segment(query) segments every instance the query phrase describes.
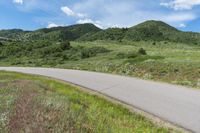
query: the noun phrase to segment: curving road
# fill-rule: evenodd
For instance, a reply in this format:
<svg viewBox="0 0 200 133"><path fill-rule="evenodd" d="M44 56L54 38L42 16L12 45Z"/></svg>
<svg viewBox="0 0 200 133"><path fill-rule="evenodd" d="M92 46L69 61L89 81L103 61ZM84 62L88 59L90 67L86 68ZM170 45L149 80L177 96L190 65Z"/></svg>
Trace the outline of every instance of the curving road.
<svg viewBox="0 0 200 133"><path fill-rule="evenodd" d="M127 77L100 73L83 71L73 70L60 69L48 68L30 68L8 67L0 67L0 70L3 70L19 72L30 74L36 74L50 77L73 83L101 93L124 102L132 106L143 110L144 111L159 117L159 118L163 119L192 131L196 133L200 133L200 90L198 90L187 88L181 86L171 85L163 83L159 83L155 82L142 80L134 78Z"/></svg>

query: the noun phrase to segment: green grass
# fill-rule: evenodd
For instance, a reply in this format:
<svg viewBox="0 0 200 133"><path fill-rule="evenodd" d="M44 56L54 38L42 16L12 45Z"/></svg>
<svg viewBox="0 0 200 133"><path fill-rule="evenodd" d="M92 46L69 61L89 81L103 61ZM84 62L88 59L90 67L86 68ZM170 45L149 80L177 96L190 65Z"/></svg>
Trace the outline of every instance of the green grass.
<svg viewBox="0 0 200 133"><path fill-rule="evenodd" d="M95 95L88 94L78 88L61 82L46 78L37 76L32 76L23 74L0 71L0 131L5 133L8 132L57 132L93 132L97 133L110 132L117 133L115 132L124 133L139 133L143 132L148 133L159 133L177 132L171 129L164 128L154 124L149 120L140 115L133 113L119 105L111 103Z"/></svg>
<svg viewBox="0 0 200 133"><path fill-rule="evenodd" d="M178 43L174 43L166 41L161 42L147 41L134 42L126 41L118 42L120 41L95 41L93 42L71 42L71 49L62 51L58 49L51 49L51 47L59 47L59 43L47 43L35 42L36 44L29 43L21 45L22 44L17 44L16 47L22 47L26 47L19 50L15 48L12 50L16 52L10 52L11 56L1 57L0 55L0 66L20 66L43 67L50 67L65 68L85 70L94 71L124 75L136 77L144 79L151 80L166 82L170 83L175 84L183 85L196 88L200 88L200 47L196 45ZM10 48L5 45L0 49L0 53L7 55L9 52L4 52ZM145 49L147 53L147 55L138 54L138 50L142 48ZM29 45L34 46L30 52L26 50ZM40 53L42 51L46 50L46 49L50 50L45 52L49 54L48 55Z"/></svg>
<svg viewBox="0 0 200 133"><path fill-rule="evenodd" d="M117 42L99 41L101 42L95 41L97 42L91 42L79 43L75 42L71 44L75 47L78 46L90 47L94 46L99 46L104 47L109 50L111 50L111 52L99 55L95 57L89 58L84 60L74 61L67 61L60 65L56 65L56 67L67 68L79 69L97 71L116 74L125 75L142 78L144 79L153 80L183 85L191 87L200 88L199 84L200 78L200 47L193 45L188 45L179 43L161 42L156 42L155 46L152 42L120 42L122 43ZM140 56L134 56L134 52L135 54L140 48L144 48L148 55ZM128 57L129 53L133 53L132 59ZM119 58L119 54L125 55L125 58Z"/></svg>

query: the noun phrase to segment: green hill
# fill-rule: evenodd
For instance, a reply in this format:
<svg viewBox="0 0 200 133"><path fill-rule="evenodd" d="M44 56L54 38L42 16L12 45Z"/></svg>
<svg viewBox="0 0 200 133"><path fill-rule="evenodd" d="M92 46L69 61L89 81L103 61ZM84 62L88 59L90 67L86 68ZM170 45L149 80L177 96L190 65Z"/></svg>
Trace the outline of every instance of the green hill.
<svg viewBox="0 0 200 133"><path fill-rule="evenodd" d="M41 29L34 31L24 31L19 29L7 30L1 30L0 33L0 37L8 38L12 39L21 40L31 41L36 40L42 40L57 41L68 40L72 41L77 39L86 34L93 34L102 30L92 24L78 24L76 25L68 26L64 27L60 27L48 28Z"/></svg>
<svg viewBox="0 0 200 133"><path fill-rule="evenodd" d="M129 40L139 41L142 40L149 40L160 41L168 39L169 36L178 32L179 32L178 30L163 22L159 21L146 21L146 22L139 24L128 29L128 31L127 31L124 39Z"/></svg>
<svg viewBox="0 0 200 133"><path fill-rule="evenodd" d="M23 35L29 32L30 31L24 31L20 29L12 29L10 30L0 30L0 38L4 38L5 40L5 38L10 39L21 39Z"/></svg>
<svg viewBox="0 0 200 133"><path fill-rule="evenodd" d="M31 32L27 34L25 34L24 38L27 40L50 40L55 41L64 40L68 40L72 41L77 39L86 34L93 33L95 33L101 30L102 29L97 28L95 25L91 24L80 24L76 25L64 27L62 27L46 28L37 30L33 32Z"/></svg>
<svg viewBox="0 0 200 133"><path fill-rule="evenodd" d="M186 32L180 31L173 27L163 22L159 21L147 21L145 22L135 26L128 29L124 38L125 40L142 41L140 40L147 41L168 41L184 43L200 43L200 34L198 33Z"/></svg>
<svg viewBox="0 0 200 133"><path fill-rule="evenodd" d="M110 29L103 30L98 32L94 34L87 34L79 38L78 40L83 41L88 41L103 40L122 40L124 38L125 34L127 31L127 29L125 28L122 29L118 28L108 28Z"/></svg>
<svg viewBox="0 0 200 133"><path fill-rule="evenodd" d="M147 21L132 27L128 28L110 28L103 30L99 28L92 24L80 24L69 26L63 27L47 28L41 29L34 31L24 31L19 29L7 30L1 30L0 33L0 37L18 40L31 41L46 40L55 42L68 40L71 41L89 41L102 40L129 41L163 41L176 42L190 44L200 44L200 35L199 33L189 32L185 32L178 30L175 28L163 22L151 20L152 21Z"/></svg>
<svg viewBox="0 0 200 133"><path fill-rule="evenodd" d="M199 44L200 42L200 34L198 33L189 32L185 32L178 30L175 28L163 22L159 21L155 21L151 20L152 21L147 21L145 22L129 28L111 28L104 30L101 31L94 34L89 34L81 37L81 38L78 39L84 41L104 40L114 40L119 41L119 40L138 41L167 41L184 43L195 44Z"/></svg>

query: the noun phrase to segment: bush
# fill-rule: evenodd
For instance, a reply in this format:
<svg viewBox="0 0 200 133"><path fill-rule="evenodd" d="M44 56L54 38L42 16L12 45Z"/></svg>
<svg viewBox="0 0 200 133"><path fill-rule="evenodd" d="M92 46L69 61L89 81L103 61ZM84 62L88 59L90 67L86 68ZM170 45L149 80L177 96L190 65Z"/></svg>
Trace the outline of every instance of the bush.
<svg viewBox="0 0 200 133"><path fill-rule="evenodd" d="M91 48L83 48L81 52L81 58L84 59L82 58L87 58L95 56L100 53L104 53L109 52L109 50L103 47L93 47Z"/></svg>
<svg viewBox="0 0 200 133"><path fill-rule="evenodd" d="M41 49L40 52L41 55L45 56L54 54L58 52L62 52L62 48L61 50L60 46L56 45L51 45L53 46L46 47Z"/></svg>
<svg viewBox="0 0 200 133"><path fill-rule="evenodd" d="M116 56L116 58L120 59L131 58L136 58L138 56L137 53L133 52L130 52L126 53L118 53Z"/></svg>
<svg viewBox="0 0 200 133"><path fill-rule="evenodd" d="M147 55L146 50L142 48L141 47L138 51L139 54L143 55Z"/></svg>
<svg viewBox="0 0 200 133"><path fill-rule="evenodd" d="M63 50L69 50L71 48L70 43L69 41L64 41L66 42L62 42L60 45L60 48Z"/></svg>
<svg viewBox="0 0 200 133"><path fill-rule="evenodd" d="M90 56L95 56L93 55L92 55L91 51L88 49L83 49L81 52L81 57L82 59L92 57Z"/></svg>
<svg viewBox="0 0 200 133"><path fill-rule="evenodd" d="M4 45L2 44L4 43L0 42L0 47Z"/></svg>

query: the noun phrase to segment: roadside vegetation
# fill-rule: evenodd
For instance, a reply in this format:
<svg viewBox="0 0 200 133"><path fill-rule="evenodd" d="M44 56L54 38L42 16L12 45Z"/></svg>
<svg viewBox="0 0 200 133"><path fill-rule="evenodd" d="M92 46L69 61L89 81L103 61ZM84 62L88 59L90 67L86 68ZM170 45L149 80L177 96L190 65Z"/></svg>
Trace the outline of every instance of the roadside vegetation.
<svg viewBox="0 0 200 133"><path fill-rule="evenodd" d="M3 46L0 46L0 66L21 66L44 67L53 67L86 70L132 76L141 78L151 80L161 81L170 83L183 85L191 87L200 88L200 47L196 45L189 45L180 43L176 43L164 41L160 42L150 41L146 41L134 42L124 41L120 42L116 41L105 41L83 42L67 42L69 41L59 42L55 43L47 41L37 41L33 42L18 42L14 43L9 42L3 43Z"/></svg>
<svg viewBox="0 0 200 133"><path fill-rule="evenodd" d="M99 97L85 92L76 87L57 81L50 79L42 77L36 76L32 76L23 74L0 71L0 131L4 133L15 132L35 132L39 133L50 132L58 133L65 132L86 132L90 133L92 132L99 133L108 132L113 133L117 132L122 133L139 133L143 132L148 133L162 133L177 132L171 129L164 128L154 124L149 120L140 115L131 112L119 105L114 104L107 101Z"/></svg>
<svg viewBox="0 0 200 133"><path fill-rule="evenodd" d="M52 67L76 69L86 70L125 75L151 80L162 81L170 83L183 85L191 87L200 88L200 34L191 32L183 32L161 21L148 21L129 28L111 28L103 30L98 28L92 24L81 24L64 27L46 28L33 31L25 31L17 29L9 30L0 30L0 66L21 66L44 67Z"/></svg>

